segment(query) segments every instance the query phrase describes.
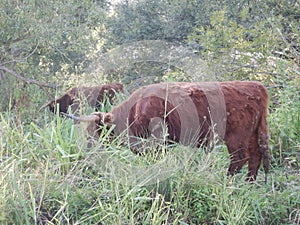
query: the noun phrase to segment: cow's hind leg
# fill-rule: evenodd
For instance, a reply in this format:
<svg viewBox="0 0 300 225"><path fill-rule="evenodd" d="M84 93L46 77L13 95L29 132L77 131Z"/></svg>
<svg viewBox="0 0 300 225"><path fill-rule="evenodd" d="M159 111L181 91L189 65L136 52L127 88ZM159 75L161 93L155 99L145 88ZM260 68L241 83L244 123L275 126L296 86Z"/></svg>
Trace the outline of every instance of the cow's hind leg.
<svg viewBox="0 0 300 225"><path fill-rule="evenodd" d="M236 146L234 145L227 144L227 146L230 156L230 163L228 171L228 175L233 175L240 171L247 161L248 159L247 149L247 145L242 143Z"/></svg>
<svg viewBox="0 0 300 225"><path fill-rule="evenodd" d="M259 148L258 139L258 135L259 134L255 133L251 136L248 149L249 153L248 169L247 180L251 182L251 181L255 181L257 176L258 172L261 162L262 157L262 153Z"/></svg>
<svg viewBox="0 0 300 225"><path fill-rule="evenodd" d="M228 175L233 175L239 172L245 164L246 163L248 159L246 158L244 158L236 157L236 155L232 155L234 156L231 156L230 163L228 171Z"/></svg>

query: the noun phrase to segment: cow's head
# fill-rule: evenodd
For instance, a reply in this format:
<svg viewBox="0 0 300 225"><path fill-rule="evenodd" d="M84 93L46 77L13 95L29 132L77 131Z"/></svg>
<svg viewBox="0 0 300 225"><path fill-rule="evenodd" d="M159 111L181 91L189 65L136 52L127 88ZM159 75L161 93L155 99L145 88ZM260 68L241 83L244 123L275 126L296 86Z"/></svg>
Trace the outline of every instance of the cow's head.
<svg viewBox="0 0 300 225"><path fill-rule="evenodd" d="M69 106L73 107L72 108L72 111L77 109L79 104L78 105L78 101L76 101L76 96L77 88L73 88L68 92L64 94L64 95L57 99L52 100L47 103L40 108L43 109L47 107L49 107L50 111L54 113L56 113L58 107L56 106L59 105L59 113L67 113L68 111Z"/></svg>
<svg viewBox="0 0 300 225"><path fill-rule="evenodd" d="M68 109L69 106L73 104L73 96L69 95L70 94L66 94L64 95L58 99L54 100L52 100L48 106L49 106L50 111L53 111L51 112L56 113L57 107L58 109L57 105L59 105L59 110L60 114L62 112L67 113Z"/></svg>

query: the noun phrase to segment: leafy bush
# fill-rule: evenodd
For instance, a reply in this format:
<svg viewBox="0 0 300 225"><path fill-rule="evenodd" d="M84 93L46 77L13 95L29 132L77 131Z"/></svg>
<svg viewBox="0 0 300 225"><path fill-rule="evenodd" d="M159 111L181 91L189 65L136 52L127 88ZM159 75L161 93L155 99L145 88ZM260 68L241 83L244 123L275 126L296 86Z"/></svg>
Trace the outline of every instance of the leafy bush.
<svg viewBox="0 0 300 225"><path fill-rule="evenodd" d="M273 146L273 156L280 160L287 159L289 163L297 165L299 167L298 161L300 156L299 154L300 138L299 140L300 128L300 109L299 88L288 83L281 86L276 92L276 94L273 100L273 103L269 117L269 123L271 138L271 143Z"/></svg>

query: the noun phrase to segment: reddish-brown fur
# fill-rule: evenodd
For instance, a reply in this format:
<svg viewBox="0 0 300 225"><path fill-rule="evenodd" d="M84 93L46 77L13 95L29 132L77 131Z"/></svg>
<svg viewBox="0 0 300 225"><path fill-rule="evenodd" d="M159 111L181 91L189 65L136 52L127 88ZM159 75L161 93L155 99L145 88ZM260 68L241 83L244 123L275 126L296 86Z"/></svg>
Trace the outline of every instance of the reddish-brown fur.
<svg viewBox="0 0 300 225"><path fill-rule="evenodd" d="M247 176L249 181L255 180L262 160L265 172L268 172L269 166L268 135L268 130L266 118L267 114L268 94L266 88L259 82L247 82L234 81L230 82L219 82L217 84L222 95L216 95L215 98L224 98L224 106L219 106L227 109L220 108L220 110L226 110L225 117L217 121L226 121L226 128L223 139L229 151L231 163L227 172L232 175L239 171L245 163L248 163L248 172ZM177 108L160 96L157 95L158 91L163 88L167 84L157 84L139 89L130 96L127 101L116 107L109 113L103 113L93 114L100 116L88 127L95 127L95 121L99 127L104 123L116 125L117 134L127 128L122 125L127 118L130 125L129 130L135 136L146 138L150 135L149 124L151 119L157 117L164 119L168 127L169 139L176 142L180 142L181 123L183 118L179 114ZM210 106L208 97L201 85L205 88L206 83L171 83L173 90L177 89L186 93L191 98L199 118L199 124L201 124L201 131L197 136L198 145L203 144L207 144L207 138L211 133L211 123ZM143 95L144 92L150 91L153 87L153 95ZM189 117L189 109L184 109L187 113L183 115L185 117Z"/></svg>
<svg viewBox="0 0 300 225"><path fill-rule="evenodd" d="M92 107L96 109L100 108L100 103L105 103L104 101L108 100L112 104L115 97L116 92L123 92L123 85L119 83L111 83L103 85L88 87L84 86L72 88L59 98L51 101L44 106L49 106L50 111L54 113L56 112L57 104L59 104L59 112L67 113L70 106L73 113L78 109L80 104L82 104L85 100ZM108 99L104 99L105 93Z"/></svg>

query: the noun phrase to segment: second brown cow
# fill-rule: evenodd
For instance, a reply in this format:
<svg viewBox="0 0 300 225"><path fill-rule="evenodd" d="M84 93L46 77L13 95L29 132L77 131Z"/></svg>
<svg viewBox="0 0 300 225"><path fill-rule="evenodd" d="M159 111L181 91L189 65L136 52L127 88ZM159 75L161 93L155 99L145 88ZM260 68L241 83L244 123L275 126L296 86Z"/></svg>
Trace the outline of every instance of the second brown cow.
<svg viewBox="0 0 300 225"><path fill-rule="evenodd" d="M105 104L107 100L112 104L114 100L116 93L123 92L123 85L119 83L110 83L108 84L88 87L86 86L74 87L72 88L59 98L51 101L44 105L42 108L49 107L50 111L56 114L57 106L59 104L59 113L67 113L70 107L71 112L74 113L79 109L81 104L87 103L90 106L98 110L101 104Z"/></svg>

